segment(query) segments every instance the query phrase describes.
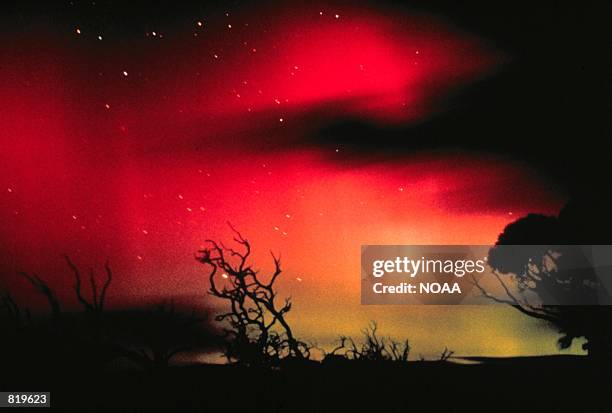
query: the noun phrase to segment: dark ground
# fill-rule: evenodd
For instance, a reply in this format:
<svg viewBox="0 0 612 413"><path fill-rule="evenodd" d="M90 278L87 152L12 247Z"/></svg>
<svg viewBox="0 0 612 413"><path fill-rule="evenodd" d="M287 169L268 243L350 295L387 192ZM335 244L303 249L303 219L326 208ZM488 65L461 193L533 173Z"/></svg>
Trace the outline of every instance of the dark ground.
<svg viewBox="0 0 612 413"><path fill-rule="evenodd" d="M224 365L205 365L169 368L154 374L134 371L110 371L99 374L71 374L67 372L55 372L45 375L22 372L20 377L2 374L0 387L9 390L52 391L52 406L62 408L105 407L140 408L149 407L204 411L215 409L253 410L268 412L298 411L302 412L389 411L533 411L544 412L575 411L579 412L610 411L611 407L605 387L609 380L609 371L600 364L590 364L584 356L551 356L502 359L480 359L483 364L471 365L429 361L417 361L401 365L388 365L348 362L337 365L322 365L318 363L290 367L274 371Z"/></svg>

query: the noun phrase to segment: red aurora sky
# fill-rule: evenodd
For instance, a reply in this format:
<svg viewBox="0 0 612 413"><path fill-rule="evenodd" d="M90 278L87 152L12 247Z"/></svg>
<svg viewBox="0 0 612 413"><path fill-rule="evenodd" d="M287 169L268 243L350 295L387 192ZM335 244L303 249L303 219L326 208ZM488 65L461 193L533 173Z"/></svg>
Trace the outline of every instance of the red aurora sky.
<svg viewBox="0 0 612 413"><path fill-rule="evenodd" d="M503 226L526 212L557 212L564 199L533 171L521 164L482 153L421 152L404 158L365 163L341 146L296 144L339 117L359 118L381 125L407 125L443 114L445 99L498 70L509 58L489 44L434 17L391 10L329 5L321 6L264 7L197 15L169 26L151 24L150 30L123 36L75 21L68 25L41 24L15 34L0 56L0 125L0 217L3 229L1 251L6 283L17 292L27 286L13 274L18 270L36 272L65 294L72 282L59 255L69 253L81 266L99 266L108 258L117 275L111 302L130 302L170 296L205 296L206 281L192 256L206 238L230 239L226 221L231 221L254 244L259 267L266 268L269 249L281 254L286 272L284 287L294 296L298 330L317 336L321 311L336 310L339 326L359 328L370 314L357 317L343 311L358 303L360 244L492 243Z"/></svg>

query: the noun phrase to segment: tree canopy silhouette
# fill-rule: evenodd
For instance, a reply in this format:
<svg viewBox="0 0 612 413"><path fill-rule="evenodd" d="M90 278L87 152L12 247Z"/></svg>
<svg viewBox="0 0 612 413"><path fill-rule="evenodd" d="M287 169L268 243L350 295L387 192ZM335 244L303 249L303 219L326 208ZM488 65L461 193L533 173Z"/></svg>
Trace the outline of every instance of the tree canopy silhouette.
<svg viewBox="0 0 612 413"><path fill-rule="evenodd" d="M530 214L506 226L489 254L489 263L504 292L504 297L493 296L475 281L476 286L487 297L498 302L509 304L524 314L547 322L555 326L563 335L557 343L562 348L568 348L576 337L584 337L588 340L583 346L590 356L597 359L609 359L612 346L612 312L610 306L597 305L598 282L593 269L588 264L578 269L569 263L575 263L586 258L577 254L578 249L566 247L570 245L606 243L610 237L609 212L604 205L574 201L569 203L560 213L558 217ZM546 305L531 302L512 293L503 276L512 276L520 292L529 291L541 299L552 298L558 302L570 305ZM529 249L511 246L531 245L538 246Z"/></svg>

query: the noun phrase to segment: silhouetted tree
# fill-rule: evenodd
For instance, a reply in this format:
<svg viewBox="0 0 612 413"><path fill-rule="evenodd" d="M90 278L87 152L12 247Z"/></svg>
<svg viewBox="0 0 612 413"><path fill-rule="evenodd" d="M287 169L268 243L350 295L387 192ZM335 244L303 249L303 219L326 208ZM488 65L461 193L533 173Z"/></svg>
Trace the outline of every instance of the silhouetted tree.
<svg viewBox="0 0 612 413"><path fill-rule="evenodd" d="M109 343L109 337L103 329L103 320L99 317L91 317L89 311L82 313L67 311L63 309L57 296L49 284L38 274L19 272L18 274L30 284L36 292L44 296L50 308L51 318L41 314L33 316L27 308L21 308L8 292L4 297L3 302L9 318L14 320L9 339L3 342L5 347L2 355L8 355L7 363L20 363L37 367L48 366L66 369L73 368L99 367L116 357ZM84 308L93 310L94 306L83 298L80 289L80 273L68 257L64 257L77 276L75 292ZM99 297L94 292L95 309L101 313L104 303L106 290L110 281L110 277L103 289L104 293ZM93 291L98 290L92 271L91 286Z"/></svg>
<svg viewBox="0 0 612 413"><path fill-rule="evenodd" d="M0 297L0 307L8 324L4 330L4 340L0 341L0 356L9 358L7 362L40 367L49 365L54 368L99 369L120 358L124 358L148 371L166 367L173 357L194 347L207 348L213 344L213 335L203 323L207 320L197 316L195 312L177 311L174 305L160 305L153 309L143 308L110 311L105 308L108 291L114 277L109 262L105 263L105 276L101 283L96 279L93 269L89 270L89 291L85 291L80 270L68 256L63 256L74 277L73 291L83 311L65 311L53 290L39 275L22 272L18 273L41 294L45 297L51 309L51 319L41 316L33 317L27 308L20 307L9 292Z"/></svg>
<svg viewBox="0 0 612 413"><path fill-rule="evenodd" d="M353 339L345 336L340 336L339 345L330 352L325 355L323 362L326 363L342 361L344 359L348 360L378 362L407 362L411 348L407 339L403 342L399 342L389 337L379 337L377 333L378 327L376 322L372 321L369 326L362 330L363 340L358 346Z"/></svg>
<svg viewBox="0 0 612 413"><path fill-rule="evenodd" d="M81 285L82 284L80 271L76 265L71 260L68 255L64 255L64 258L75 277L75 282L74 289L77 298L86 311L101 312L104 310L105 299L107 290L112 281L112 271L107 260L104 266L106 273L106 279L102 286L101 290L98 294L98 287L93 268L90 268L89 275L91 294L91 300L87 300L82 294Z"/></svg>
<svg viewBox="0 0 612 413"><path fill-rule="evenodd" d="M211 240L207 240L208 247L200 250L196 258L200 262L210 267L209 279L210 285L209 294L226 301L230 310L216 317L216 321L227 321L232 329L226 329L227 346L225 353L228 361L251 365L269 365L277 363L284 358L310 358L310 346L296 338L285 316L291 309L291 300L287 297L282 304L278 304L275 284L282 272L279 258L271 253L275 270L267 277L260 275L249 263L251 248L250 244L230 223L230 227L234 234L233 239L243 251L237 251Z"/></svg>
<svg viewBox="0 0 612 413"><path fill-rule="evenodd" d="M476 287L491 300L511 305L524 314L550 323L563 333L557 344L562 348L568 348L576 337L585 337L588 341L583 347L593 359L609 359L612 348L612 314L610 306L586 305L597 304L599 284L594 272L585 260L583 266L568 265L568 261L574 264L585 259L577 253L577 249L564 246L574 244L595 244L610 238L609 210L603 212L602 206L593 204L589 207L572 201L561 212L558 217L530 214L506 226L489 254L489 263L503 291L503 296L495 296L475 282ZM515 282L519 293L528 291L534 293L541 300L534 302L512 291L504 277L508 277ZM568 303L574 305L542 305L551 299L560 303ZM532 245L540 247L521 248L513 246ZM602 212L606 216L599 222Z"/></svg>

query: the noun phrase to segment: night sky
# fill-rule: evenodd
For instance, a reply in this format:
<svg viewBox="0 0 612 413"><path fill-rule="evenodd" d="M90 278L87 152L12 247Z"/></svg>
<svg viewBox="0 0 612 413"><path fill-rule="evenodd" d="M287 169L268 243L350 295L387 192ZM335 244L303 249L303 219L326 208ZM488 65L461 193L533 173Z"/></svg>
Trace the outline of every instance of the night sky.
<svg viewBox="0 0 612 413"><path fill-rule="evenodd" d="M325 344L338 334L356 334L371 319L377 319L383 332L409 337L424 355L451 346L459 354L537 354L555 351L553 333L503 307L466 308L366 307L359 306L359 245L364 244L491 244L507 223L529 212L556 214L587 177L597 175L599 162L571 173L578 159L598 151L568 146L566 135L591 141L600 129L595 102L579 101L581 94L598 85L589 44L582 43L585 31L550 33L568 22L546 21L544 8L525 17L518 6L503 17L488 9L481 21L471 20L469 12L441 2L427 8L342 2L244 5L235 1L218 5L74 1L4 6L0 66L0 187L1 253L4 276L0 284L37 303L15 271L37 272L58 290L60 296L69 297L72 281L60 254L68 254L84 268L109 262L117 274L108 304L119 306L170 298L210 308L204 269L192 257L207 238L230 240L228 220L254 244L256 267L270 269L269 250L281 254L285 271L282 292L294 298L293 320L298 334ZM579 25L597 10L559 13ZM581 69L581 87L557 81ZM511 37L495 19L520 22ZM558 53L566 36L565 57Z"/></svg>

